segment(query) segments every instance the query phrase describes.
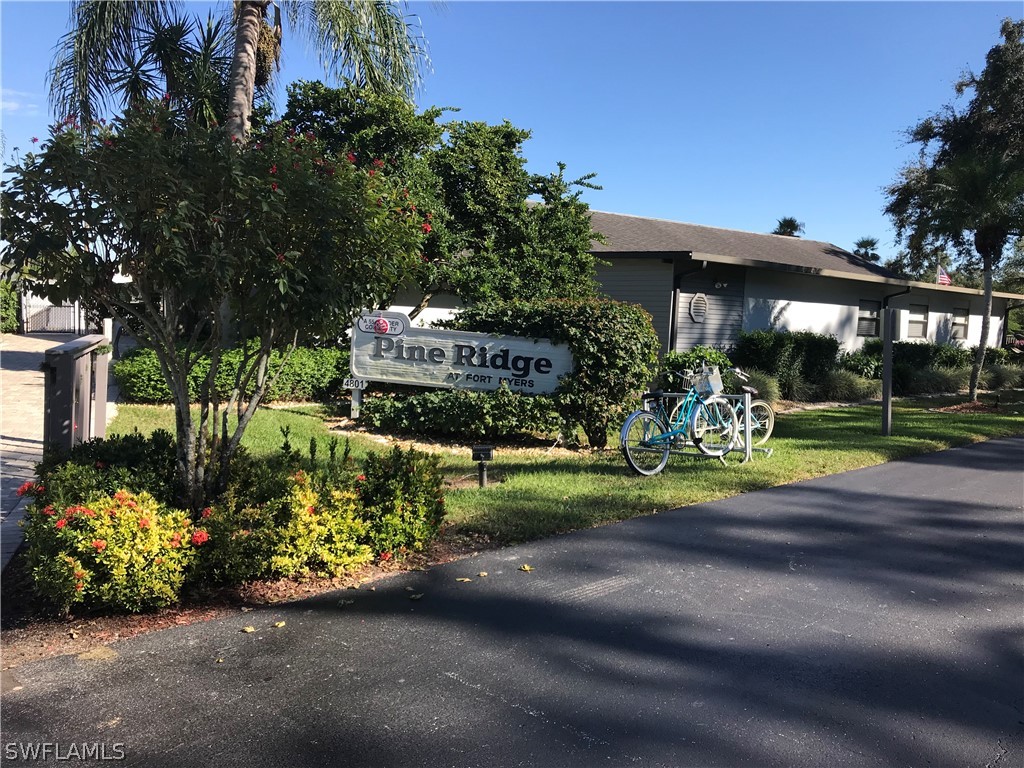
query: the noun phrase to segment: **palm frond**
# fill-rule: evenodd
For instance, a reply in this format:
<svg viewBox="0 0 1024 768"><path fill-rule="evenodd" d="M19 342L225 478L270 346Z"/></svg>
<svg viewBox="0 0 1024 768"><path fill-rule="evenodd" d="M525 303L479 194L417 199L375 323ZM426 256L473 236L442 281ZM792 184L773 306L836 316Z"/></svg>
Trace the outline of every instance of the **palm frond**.
<svg viewBox="0 0 1024 768"><path fill-rule="evenodd" d="M403 14L399 5L388 0L283 0L290 26L307 37L320 51L322 64L330 77L337 78L346 77L381 92L396 91L410 96L421 84L421 72L430 65L425 40L420 29L418 17L412 14Z"/></svg>
<svg viewBox="0 0 1024 768"><path fill-rule="evenodd" d="M57 116L75 116L88 121L101 109L109 105L114 95L109 73L119 70L120 65L135 58L139 30L163 26L175 5L174 0L123 0L116 2L101 0L79 0L71 4L70 30L58 41L49 78L51 106Z"/></svg>

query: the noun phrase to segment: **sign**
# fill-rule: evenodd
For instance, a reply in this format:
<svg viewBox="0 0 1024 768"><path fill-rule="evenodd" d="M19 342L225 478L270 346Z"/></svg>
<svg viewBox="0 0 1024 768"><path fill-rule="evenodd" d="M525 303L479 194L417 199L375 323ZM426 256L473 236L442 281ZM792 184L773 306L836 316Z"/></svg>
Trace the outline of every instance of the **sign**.
<svg viewBox="0 0 1024 768"><path fill-rule="evenodd" d="M573 359L568 347L545 340L413 327L407 315L389 311L378 311L360 316L352 328L351 365L352 378L422 386L492 391L505 384L510 390L529 393L551 393L557 388L560 378L573 370Z"/></svg>
<svg viewBox="0 0 1024 768"><path fill-rule="evenodd" d="M476 445L472 447L472 461L481 462L493 461L493 455L494 445Z"/></svg>
<svg viewBox="0 0 1024 768"><path fill-rule="evenodd" d="M350 378L345 378L343 381L343 388L353 390L362 390L367 388L369 381L364 379Z"/></svg>

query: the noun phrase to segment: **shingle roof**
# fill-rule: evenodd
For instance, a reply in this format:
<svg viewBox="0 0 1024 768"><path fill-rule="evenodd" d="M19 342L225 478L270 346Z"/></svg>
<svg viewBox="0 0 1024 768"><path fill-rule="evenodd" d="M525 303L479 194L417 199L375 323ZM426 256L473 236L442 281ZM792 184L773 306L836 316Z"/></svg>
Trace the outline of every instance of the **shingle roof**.
<svg viewBox="0 0 1024 768"><path fill-rule="evenodd" d="M592 229L606 236L607 244L594 243L592 250L598 254L691 253L693 258L712 257L708 260L741 263L759 262L766 266L776 265L796 268L801 271L819 272L823 270L849 273L853 276L871 276L899 280L897 276L880 266L830 243L778 235L755 233L620 214L592 211Z"/></svg>

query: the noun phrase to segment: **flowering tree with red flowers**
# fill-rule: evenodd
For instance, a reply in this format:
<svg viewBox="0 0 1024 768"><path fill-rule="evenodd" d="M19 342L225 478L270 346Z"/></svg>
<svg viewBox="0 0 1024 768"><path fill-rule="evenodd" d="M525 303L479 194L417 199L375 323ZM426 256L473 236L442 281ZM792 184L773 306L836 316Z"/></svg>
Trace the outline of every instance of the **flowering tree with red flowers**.
<svg viewBox="0 0 1024 768"><path fill-rule="evenodd" d="M30 290L54 300L79 299L121 322L137 339L154 349L176 405L177 473L183 503L198 511L225 486L228 467L248 424L277 372L270 366L271 352L280 349L284 361L301 334L330 332L347 324L359 309L380 303L417 263L425 223L382 168L366 168L326 152L315 135L294 133L278 123L242 142L225 141L223 132L182 116L167 101L142 104L108 125L67 122L53 129L48 140L10 169L2 187L5 270L18 273ZM223 351L236 345L246 352L229 398L221 400L214 385ZM198 414L190 410L188 375L204 355L212 362L200 392Z"/></svg>

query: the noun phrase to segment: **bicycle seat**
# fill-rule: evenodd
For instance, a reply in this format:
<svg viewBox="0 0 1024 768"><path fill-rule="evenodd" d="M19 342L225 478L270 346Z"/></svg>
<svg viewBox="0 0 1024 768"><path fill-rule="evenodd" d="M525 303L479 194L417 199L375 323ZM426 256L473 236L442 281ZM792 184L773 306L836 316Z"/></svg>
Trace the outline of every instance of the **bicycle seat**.
<svg viewBox="0 0 1024 768"><path fill-rule="evenodd" d="M749 393L752 397L756 397L760 392L755 388L750 386L745 385L741 388L744 393Z"/></svg>
<svg viewBox="0 0 1024 768"><path fill-rule="evenodd" d="M640 399L644 400L655 399L661 399L664 395L664 391L659 389L651 392L645 392Z"/></svg>

